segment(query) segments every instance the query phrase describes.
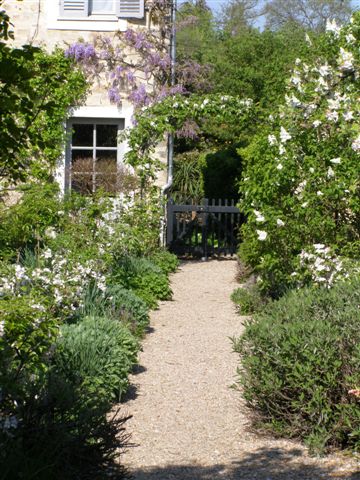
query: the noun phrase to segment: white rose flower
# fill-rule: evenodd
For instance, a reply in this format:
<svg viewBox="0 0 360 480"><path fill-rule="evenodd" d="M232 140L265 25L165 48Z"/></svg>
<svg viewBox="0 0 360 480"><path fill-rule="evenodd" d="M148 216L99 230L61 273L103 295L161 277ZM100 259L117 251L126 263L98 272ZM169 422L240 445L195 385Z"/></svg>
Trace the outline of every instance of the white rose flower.
<svg viewBox="0 0 360 480"><path fill-rule="evenodd" d="M254 213L256 217L256 222L259 222L260 223L265 221L265 217L259 212L260 211L254 210Z"/></svg>
<svg viewBox="0 0 360 480"><path fill-rule="evenodd" d="M258 240L262 241L266 240L267 236L267 232L262 230L256 230L256 232L258 235Z"/></svg>

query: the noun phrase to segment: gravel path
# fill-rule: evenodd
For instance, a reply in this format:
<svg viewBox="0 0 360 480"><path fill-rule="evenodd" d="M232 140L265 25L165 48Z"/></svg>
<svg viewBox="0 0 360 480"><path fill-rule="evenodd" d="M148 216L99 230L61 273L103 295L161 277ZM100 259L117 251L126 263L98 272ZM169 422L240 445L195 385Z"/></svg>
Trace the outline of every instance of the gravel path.
<svg viewBox="0 0 360 480"><path fill-rule="evenodd" d="M134 417L127 423L127 431L131 433L134 446L129 449L122 460L137 480L250 480L343 479L360 480L360 472L352 459L336 456L319 459L308 457L304 448L297 443L261 437L249 431L248 411L242 403L240 394L229 387L233 383L238 359L232 351L229 337L241 334L243 317L237 316L229 297L235 286L236 260L213 260L208 262L186 262L172 278L173 301L161 303L159 310L153 312L151 320L152 332L145 338L138 371L132 378L134 390L123 407Z"/></svg>

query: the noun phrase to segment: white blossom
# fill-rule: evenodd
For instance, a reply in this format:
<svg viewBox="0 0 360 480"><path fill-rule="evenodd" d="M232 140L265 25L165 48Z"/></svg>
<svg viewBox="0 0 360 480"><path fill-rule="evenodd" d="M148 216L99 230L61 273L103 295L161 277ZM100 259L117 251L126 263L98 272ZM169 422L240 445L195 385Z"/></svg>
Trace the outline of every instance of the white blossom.
<svg viewBox="0 0 360 480"><path fill-rule="evenodd" d="M279 154L282 155L286 153L286 151L285 147L281 144L279 146Z"/></svg>
<svg viewBox="0 0 360 480"><path fill-rule="evenodd" d="M329 111L329 109L326 113L326 118L330 121L337 122L339 118L339 115L337 111Z"/></svg>
<svg viewBox="0 0 360 480"><path fill-rule="evenodd" d="M52 258L52 251L49 249L48 249L44 251L42 255L43 257L47 259Z"/></svg>
<svg viewBox="0 0 360 480"><path fill-rule="evenodd" d="M354 139L351 146L353 150L357 152L360 151L360 135L355 139Z"/></svg>
<svg viewBox="0 0 360 480"><path fill-rule="evenodd" d="M307 184L307 181L305 180L301 182L300 182L296 189L295 188L295 192L294 190L295 195L298 195L303 192L303 191Z"/></svg>
<svg viewBox="0 0 360 480"><path fill-rule="evenodd" d="M283 143L284 143L292 138L290 134L286 131L284 127L281 127L280 130L280 138Z"/></svg>
<svg viewBox="0 0 360 480"><path fill-rule="evenodd" d="M342 71L352 71L354 68L353 61L354 63L354 58L352 53L340 47L339 65L339 69Z"/></svg>
<svg viewBox="0 0 360 480"><path fill-rule="evenodd" d="M316 192L317 196L323 196L324 195L323 192L321 192L320 190Z"/></svg>
<svg viewBox="0 0 360 480"><path fill-rule="evenodd" d="M268 141L270 145L275 145L277 142L277 140L275 135L268 135Z"/></svg>
<svg viewBox="0 0 360 480"><path fill-rule="evenodd" d="M52 227L48 227L45 231L45 236L51 239L55 239L57 235L55 229Z"/></svg>
<svg viewBox="0 0 360 480"><path fill-rule="evenodd" d="M254 213L256 217L256 222L259 222L260 223L265 221L265 217L259 212L260 211L254 210Z"/></svg>
<svg viewBox="0 0 360 480"><path fill-rule="evenodd" d="M335 173L333 169L330 167L329 166L327 173L328 178L334 177Z"/></svg>
<svg viewBox="0 0 360 480"><path fill-rule="evenodd" d="M267 232L262 230L256 230L256 232L258 235L258 240L262 241L266 240L267 236Z"/></svg>
<svg viewBox="0 0 360 480"><path fill-rule="evenodd" d="M336 164L340 164L341 162L341 158L339 157L335 158L334 158L330 160L331 163Z"/></svg>
<svg viewBox="0 0 360 480"><path fill-rule="evenodd" d="M280 163L279 163L276 168L278 169L276 170L282 170L283 169L283 165Z"/></svg>
<svg viewBox="0 0 360 480"><path fill-rule="evenodd" d="M339 36L340 31L340 27L337 24L335 19L332 20L328 19L326 21L326 31L328 32L332 32L335 36Z"/></svg>
<svg viewBox="0 0 360 480"><path fill-rule="evenodd" d="M350 43L351 44L355 42L356 40L356 39L352 33L350 33L345 36L347 43Z"/></svg>
<svg viewBox="0 0 360 480"><path fill-rule="evenodd" d="M313 123L313 126L316 128L322 124L323 123L319 120L315 120Z"/></svg>
<svg viewBox="0 0 360 480"><path fill-rule="evenodd" d="M348 111L348 112L343 113L343 117L345 121L350 121L354 119L354 113L352 111Z"/></svg>
<svg viewBox="0 0 360 480"><path fill-rule="evenodd" d="M317 70L321 76L328 76L331 72L331 67L327 64L323 64L325 65L319 66Z"/></svg>
<svg viewBox="0 0 360 480"><path fill-rule="evenodd" d="M278 219L276 220L277 226L281 227L285 225L285 222L280 219Z"/></svg>
<svg viewBox="0 0 360 480"><path fill-rule="evenodd" d="M0 322L0 338L4 336L5 330L5 322L6 321L2 320Z"/></svg>

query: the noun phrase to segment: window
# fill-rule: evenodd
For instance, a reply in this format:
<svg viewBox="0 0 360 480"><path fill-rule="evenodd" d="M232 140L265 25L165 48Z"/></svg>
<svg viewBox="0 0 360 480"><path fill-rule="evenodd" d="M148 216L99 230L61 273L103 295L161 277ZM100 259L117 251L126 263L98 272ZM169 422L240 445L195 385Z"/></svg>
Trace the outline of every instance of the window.
<svg viewBox="0 0 360 480"><path fill-rule="evenodd" d="M90 0L89 9L89 13L92 14L111 14L111 13L115 14L115 0Z"/></svg>
<svg viewBox="0 0 360 480"><path fill-rule="evenodd" d="M114 193L120 190L120 164L118 142L118 136L120 131L124 129L124 120L77 119L73 119L69 122L69 126L72 132L68 150L68 160L67 177L66 182L69 188L84 194L91 194L100 188L109 193Z"/></svg>
<svg viewBox="0 0 360 480"><path fill-rule="evenodd" d="M69 18L80 18L87 19L92 16L103 15L112 15L119 18L144 18L144 0L60 0L60 17Z"/></svg>

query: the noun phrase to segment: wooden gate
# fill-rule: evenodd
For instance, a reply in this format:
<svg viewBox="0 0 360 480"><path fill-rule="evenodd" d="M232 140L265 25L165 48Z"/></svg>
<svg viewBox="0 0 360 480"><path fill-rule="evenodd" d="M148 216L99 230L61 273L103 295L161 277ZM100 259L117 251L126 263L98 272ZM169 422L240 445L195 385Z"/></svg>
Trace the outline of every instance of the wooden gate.
<svg viewBox="0 0 360 480"><path fill-rule="evenodd" d="M215 255L232 255L236 253L238 241L238 228L241 222L242 216L239 209L234 204L234 200L212 200L204 199L200 205L184 204L175 204L171 199L168 203L167 214L167 247L174 253L180 256L185 256L187 255L206 258Z"/></svg>

